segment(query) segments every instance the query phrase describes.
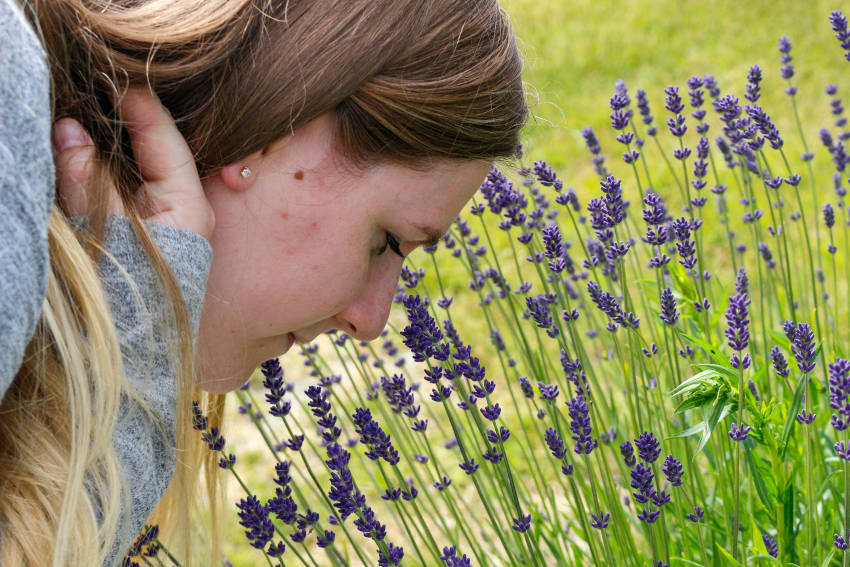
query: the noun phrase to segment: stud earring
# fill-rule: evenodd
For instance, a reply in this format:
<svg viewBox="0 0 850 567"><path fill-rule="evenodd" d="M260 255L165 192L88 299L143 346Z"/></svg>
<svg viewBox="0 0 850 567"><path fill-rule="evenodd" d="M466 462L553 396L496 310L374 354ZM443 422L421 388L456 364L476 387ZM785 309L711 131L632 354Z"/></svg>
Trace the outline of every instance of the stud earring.
<svg viewBox="0 0 850 567"><path fill-rule="evenodd" d="M240 174L243 178L248 178L252 173L251 169L250 168L246 166L241 169Z"/></svg>

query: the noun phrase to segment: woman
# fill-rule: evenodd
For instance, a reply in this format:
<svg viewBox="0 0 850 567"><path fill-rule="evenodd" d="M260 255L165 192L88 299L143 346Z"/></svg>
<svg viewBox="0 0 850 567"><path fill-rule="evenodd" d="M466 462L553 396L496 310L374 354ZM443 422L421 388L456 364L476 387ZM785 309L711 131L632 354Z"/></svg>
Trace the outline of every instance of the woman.
<svg viewBox="0 0 850 567"><path fill-rule="evenodd" d="M53 89L54 138L60 199L49 220L51 274L40 322L0 407L0 459L13 466L0 466L0 564L115 564L172 477L177 443L180 463L158 513L185 513L197 470L189 413L193 384L217 395L241 385L258 363L333 327L366 340L383 328L404 254L444 232L485 174L491 160L512 155L526 114L519 56L511 30L495 0L395 0L252 2L247 0L51 1L26 2L25 10L44 42ZM220 415L222 396L210 395L206 406L214 422ZM195 358L192 342L204 294ZM148 84L162 102L144 94Z"/></svg>

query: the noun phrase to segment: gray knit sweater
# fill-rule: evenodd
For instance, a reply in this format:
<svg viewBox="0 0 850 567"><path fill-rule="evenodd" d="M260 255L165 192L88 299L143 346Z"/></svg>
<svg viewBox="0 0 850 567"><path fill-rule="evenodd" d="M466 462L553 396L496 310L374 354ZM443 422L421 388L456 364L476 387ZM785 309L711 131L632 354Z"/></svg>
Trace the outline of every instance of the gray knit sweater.
<svg viewBox="0 0 850 567"><path fill-rule="evenodd" d="M54 176L50 140L49 82L44 53L36 37L12 0L0 0L0 398L5 393L21 364L23 353L35 330L45 296L48 270L47 220L54 197ZM126 549L160 499L173 474L176 462L174 443L176 404L175 376L165 338L172 330L164 328L158 310L164 301L151 265L125 218L111 217L108 224L105 245L115 260L101 260L99 270L115 320L127 378L152 410L153 419L129 398L122 399L120 421L113 437L133 504L123 512L130 527L105 565L118 565ZM197 234L149 222L151 234L177 276L196 334L212 255L210 244Z"/></svg>

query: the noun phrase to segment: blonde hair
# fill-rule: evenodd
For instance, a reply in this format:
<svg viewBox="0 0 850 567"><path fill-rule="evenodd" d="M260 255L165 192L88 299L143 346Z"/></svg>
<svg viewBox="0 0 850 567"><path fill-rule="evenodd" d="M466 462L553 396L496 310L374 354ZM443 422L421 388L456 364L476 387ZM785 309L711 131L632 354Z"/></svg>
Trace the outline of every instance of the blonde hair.
<svg viewBox="0 0 850 567"><path fill-rule="evenodd" d="M118 534L121 505L126 497L112 443L119 396L127 387L114 330L95 270L106 217L106 188L117 185L133 226L161 280L170 302L177 340L174 350L178 380L178 469L156 515L166 537L176 524L182 528L180 541L188 546L190 503L197 503L195 478L204 469L215 522L217 467L191 430L190 400L199 398L213 425L220 424L224 396L202 395L193 384L193 360L187 313L174 277L134 209L132 195L142 181L125 133L111 103L129 86L150 85L170 111L195 156L202 176L264 148L325 112L336 112L335 149L360 168L384 160L419 166L430 158L493 159L513 155L527 112L521 80L521 60L509 22L495 0L203 0L19 0L45 43L53 85L54 117L72 116L89 131L98 149L92 234L80 241L57 210L50 223L51 284L39 327L26 359L0 409L14 413L0 421L0 515L0 565L101 564ZM51 455L50 467L42 468L42 454ZM15 510L24 501L26 516Z"/></svg>

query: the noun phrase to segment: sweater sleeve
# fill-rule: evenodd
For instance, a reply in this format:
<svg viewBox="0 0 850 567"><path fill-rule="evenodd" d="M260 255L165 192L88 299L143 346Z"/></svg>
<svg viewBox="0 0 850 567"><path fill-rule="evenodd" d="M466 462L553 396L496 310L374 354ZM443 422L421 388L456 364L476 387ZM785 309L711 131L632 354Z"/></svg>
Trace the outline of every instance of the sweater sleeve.
<svg viewBox="0 0 850 567"><path fill-rule="evenodd" d="M0 0L0 399L5 392L20 367L25 349L35 330L46 292L49 261L47 238L48 217L54 194L54 175L50 139L49 82L45 55L35 35L16 6L9 0Z"/></svg>
<svg viewBox="0 0 850 567"><path fill-rule="evenodd" d="M116 323L126 376L130 386L139 396L149 412L130 396L124 396L121 401L120 415L114 438L114 444L123 468L132 506L122 516L128 531L121 533L117 547L105 565L120 565L121 559L168 486L176 466L175 442L177 386L172 354L175 329L166 327L161 309L166 299L150 262L126 217L109 217L104 244L110 256L101 258L99 268L105 291ZM193 339L197 333L212 256L210 243L195 233L151 222L147 224L148 230L176 276L188 309Z"/></svg>

